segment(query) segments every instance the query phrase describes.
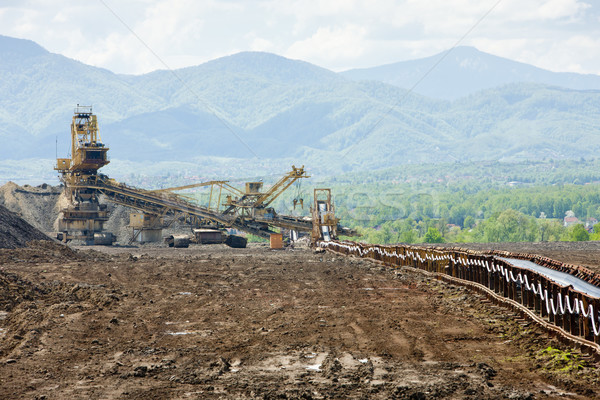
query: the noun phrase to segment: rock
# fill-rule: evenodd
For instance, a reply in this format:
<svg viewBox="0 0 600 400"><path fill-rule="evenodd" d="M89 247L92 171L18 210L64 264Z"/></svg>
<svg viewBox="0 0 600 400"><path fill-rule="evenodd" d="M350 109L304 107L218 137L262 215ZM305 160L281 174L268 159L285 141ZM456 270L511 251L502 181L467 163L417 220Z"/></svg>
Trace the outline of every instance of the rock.
<svg viewBox="0 0 600 400"><path fill-rule="evenodd" d="M148 371L148 367L146 366L139 366L134 369L134 373L133 376L138 377L144 377L146 376Z"/></svg>

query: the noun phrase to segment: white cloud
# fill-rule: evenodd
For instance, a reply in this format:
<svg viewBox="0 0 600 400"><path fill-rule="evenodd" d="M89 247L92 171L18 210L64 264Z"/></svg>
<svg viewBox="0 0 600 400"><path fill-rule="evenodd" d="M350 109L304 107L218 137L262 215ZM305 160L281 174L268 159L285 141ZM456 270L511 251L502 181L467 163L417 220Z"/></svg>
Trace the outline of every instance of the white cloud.
<svg viewBox="0 0 600 400"><path fill-rule="evenodd" d="M297 59L308 60L314 60L317 64L336 65L340 65L356 58L361 57L364 52L365 46L364 37L366 33L366 28L354 25L350 25L343 28L334 28L326 27L320 28L309 38L295 42L289 48L285 54L285 56Z"/></svg>
<svg viewBox="0 0 600 400"><path fill-rule="evenodd" d="M577 20L581 18L585 11L591 8L590 4L584 1L578 0L530 0L526 1L518 0L502 0L497 7L497 14L503 19L510 19L513 21L530 21L536 23L551 20L555 21L560 19Z"/></svg>
<svg viewBox="0 0 600 400"><path fill-rule="evenodd" d="M272 52L275 47L273 43L267 39L256 37L251 41L250 50L255 51Z"/></svg>
<svg viewBox="0 0 600 400"><path fill-rule="evenodd" d="M586 9L590 7L590 5L578 0L552 0L543 2L539 8L539 14L541 18L546 19L572 18L576 18Z"/></svg>
<svg viewBox="0 0 600 400"><path fill-rule="evenodd" d="M52 51L121 73L141 73L165 67L123 24L120 19L155 53L170 67L177 68L210 60L216 57L244 50L267 51L305 60L333 70L377 65L431 55L447 49L478 24L460 44L473 45L484 51L551 69L598 73L600 69L600 23L600 6L590 0L503 0L481 21L482 16L490 11L498 0L254 0L250 1L234 0L133 0L125 2L114 0L75 2L64 0L5 0L0 7L0 34L31 39ZM119 17L113 15L104 3Z"/></svg>
<svg viewBox="0 0 600 400"><path fill-rule="evenodd" d="M64 23L68 21L68 17L63 12L59 12L52 18L52 22L57 23Z"/></svg>

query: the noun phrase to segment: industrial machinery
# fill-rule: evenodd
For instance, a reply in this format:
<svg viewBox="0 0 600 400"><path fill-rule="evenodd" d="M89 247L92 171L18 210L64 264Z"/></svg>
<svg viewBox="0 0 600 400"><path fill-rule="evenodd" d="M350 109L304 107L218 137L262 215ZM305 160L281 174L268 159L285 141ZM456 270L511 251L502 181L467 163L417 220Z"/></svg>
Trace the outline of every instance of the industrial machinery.
<svg viewBox="0 0 600 400"><path fill-rule="evenodd" d="M322 240L325 241L329 241L333 238L337 237L337 227L340 220L335 217L334 206L332 202L331 191L330 189L314 189L314 202L312 210L312 216L313 228L311 233L312 241L314 242Z"/></svg>
<svg viewBox="0 0 600 400"><path fill-rule="evenodd" d="M243 191L229 185L228 181L214 181L153 191L134 188L118 182L97 171L109 162L107 155L108 149L99 138L97 120L90 107L77 105L71 128L71 158L58 158L55 170L60 171L70 205L61 212L58 237L63 240L81 239L90 244L111 244L114 240L114 235L102 231L108 218L106 206L99 203L99 196L103 195L107 200L136 210L130 217L129 225L133 230L132 240L147 241L160 241L162 230L177 219L188 223L194 228L215 229L232 228L266 238L277 232L274 228L285 229L296 232L315 232L312 219L277 214L271 204L297 180L308 177L303 166L299 168L295 167L267 190L263 192L263 182L247 182ZM327 227L329 234L335 236L338 221L333 215L330 190L326 202L315 202L319 224L319 232L323 232L323 227ZM210 194L208 206L198 205L176 192L181 190L210 185ZM224 203L221 198L223 191L227 192Z"/></svg>
<svg viewBox="0 0 600 400"><path fill-rule="evenodd" d="M71 124L71 158L58 158L55 169L61 173L67 197L69 201L69 206L61 211L62 217L58 220L59 239L66 241L74 239L82 240L89 244L112 244L115 239L113 234L103 231L104 224L108 219L108 212L105 205L100 205L96 190L80 185L81 183L89 180L97 175L98 169L109 163L107 155L108 149L101 141L98 134L97 118L92 112L92 107L77 105Z"/></svg>
<svg viewBox="0 0 600 400"><path fill-rule="evenodd" d="M171 193L188 189L210 186L208 209L234 220L238 223L259 232L265 232L259 236L267 237L270 232L269 225L295 230L293 229L309 232L311 227L310 221L303 218L278 215L271 205L280 195L299 179L309 178L303 166L298 168L292 165L292 170L286 173L283 177L263 193L263 182L246 182L244 191L229 185L229 181L212 181L171 188L156 190L152 193ZM223 203L223 192L227 192ZM204 221L210 223L212 221Z"/></svg>

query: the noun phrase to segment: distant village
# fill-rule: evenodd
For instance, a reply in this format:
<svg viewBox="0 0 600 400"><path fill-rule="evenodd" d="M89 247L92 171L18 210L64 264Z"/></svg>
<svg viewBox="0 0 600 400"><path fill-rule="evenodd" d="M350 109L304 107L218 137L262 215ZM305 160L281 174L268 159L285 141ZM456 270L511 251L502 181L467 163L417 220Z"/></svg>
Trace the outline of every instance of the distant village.
<svg viewBox="0 0 600 400"><path fill-rule="evenodd" d="M594 218L590 218L584 221L579 220L573 211L569 210L563 219L563 226L568 227L579 224L583 224L586 230L592 234L594 225L598 224L598 220Z"/></svg>

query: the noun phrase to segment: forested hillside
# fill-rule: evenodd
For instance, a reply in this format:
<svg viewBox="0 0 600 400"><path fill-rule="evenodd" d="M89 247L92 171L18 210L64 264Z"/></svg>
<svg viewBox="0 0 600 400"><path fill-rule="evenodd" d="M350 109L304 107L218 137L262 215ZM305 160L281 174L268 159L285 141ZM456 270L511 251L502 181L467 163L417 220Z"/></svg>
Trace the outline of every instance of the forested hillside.
<svg viewBox="0 0 600 400"><path fill-rule="evenodd" d="M92 105L99 118L102 138L109 146L111 160L138 163L137 170L167 161L196 163L208 157L233 160L223 170L246 160L293 160L323 174L337 174L343 171L356 172L409 164L483 160L504 160L572 159L596 157L600 135L600 91L570 89L534 83L512 83L478 92L450 101L426 97L386 83L371 81L356 81L314 65L266 53L240 53L195 66L174 71L159 71L139 76L119 75L48 52L33 42L4 37L0 41L0 118L1 158L13 160L8 165L18 170L31 162L18 160L49 158L68 152L70 119L76 103Z"/></svg>
<svg viewBox="0 0 600 400"><path fill-rule="evenodd" d="M433 241L426 234L434 229L438 241L455 242L547 241L600 239L599 225L594 228L600 218L600 164L598 160L557 161L549 160L544 162L443 164L411 166L380 171L368 178L363 174L349 174L334 178L333 184L339 216L344 224L358 228L366 241L381 243ZM565 227L566 216L575 218Z"/></svg>

